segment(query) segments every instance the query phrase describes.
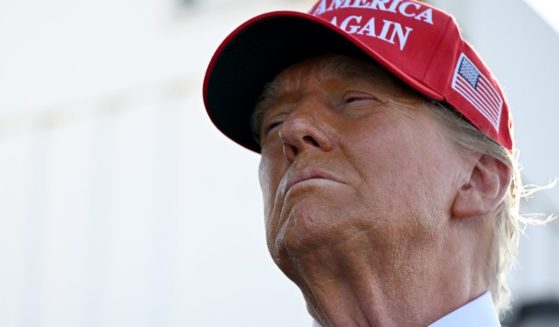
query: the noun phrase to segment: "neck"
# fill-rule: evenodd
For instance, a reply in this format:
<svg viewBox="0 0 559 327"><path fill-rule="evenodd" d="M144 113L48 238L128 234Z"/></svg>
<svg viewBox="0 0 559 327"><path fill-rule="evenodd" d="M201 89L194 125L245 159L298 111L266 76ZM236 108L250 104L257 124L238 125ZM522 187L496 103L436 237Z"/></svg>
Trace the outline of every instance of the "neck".
<svg viewBox="0 0 559 327"><path fill-rule="evenodd" d="M297 267L295 273L290 276L299 286L303 292L311 315L324 327L337 326L425 326L473 299L485 291L486 285L483 278L473 278L473 276L483 276L479 272L465 269L464 260L469 260L468 255L459 249L460 245L442 240L435 247L431 242L429 247L407 246L405 241L399 240L399 245L392 244L385 248L378 248L384 255L372 254L370 249L375 247L355 247L356 240L330 247L316 250L304 255L298 254L293 266ZM386 251L391 251L389 256Z"/></svg>

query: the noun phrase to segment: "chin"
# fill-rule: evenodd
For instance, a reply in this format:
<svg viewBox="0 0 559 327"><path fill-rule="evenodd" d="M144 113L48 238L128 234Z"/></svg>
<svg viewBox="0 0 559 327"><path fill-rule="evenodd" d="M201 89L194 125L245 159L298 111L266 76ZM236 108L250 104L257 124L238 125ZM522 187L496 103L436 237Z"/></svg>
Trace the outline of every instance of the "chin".
<svg viewBox="0 0 559 327"><path fill-rule="evenodd" d="M314 257L319 258L316 254L320 248L324 249L324 242L320 241L325 239L316 233L308 233L304 232L305 229L300 228L296 225L290 225L274 237L269 244L270 253L275 264L287 277L298 285L302 282L301 269L301 263L305 262L309 259Z"/></svg>
<svg viewBox="0 0 559 327"><path fill-rule="evenodd" d="M339 218L332 215L331 208L323 204L316 203L312 198L308 198L309 201L299 201L296 205L292 206L287 214L282 217L278 232L275 236L275 243L277 247L291 254L304 254L324 245L330 240L335 239L335 234L339 227L335 225Z"/></svg>

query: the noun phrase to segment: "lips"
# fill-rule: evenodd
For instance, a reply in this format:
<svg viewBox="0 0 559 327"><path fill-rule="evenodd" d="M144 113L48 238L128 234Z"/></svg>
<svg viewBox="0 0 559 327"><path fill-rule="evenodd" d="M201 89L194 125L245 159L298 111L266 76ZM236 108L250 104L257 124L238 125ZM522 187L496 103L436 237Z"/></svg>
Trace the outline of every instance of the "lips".
<svg viewBox="0 0 559 327"><path fill-rule="evenodd" d="M314 179L320 179L329 180L342 183L330 174L320 169L309 167L307 167L291 175L291 176L288 180L286 187L286 192L290 190L293 186L301 182Z"/></svg>

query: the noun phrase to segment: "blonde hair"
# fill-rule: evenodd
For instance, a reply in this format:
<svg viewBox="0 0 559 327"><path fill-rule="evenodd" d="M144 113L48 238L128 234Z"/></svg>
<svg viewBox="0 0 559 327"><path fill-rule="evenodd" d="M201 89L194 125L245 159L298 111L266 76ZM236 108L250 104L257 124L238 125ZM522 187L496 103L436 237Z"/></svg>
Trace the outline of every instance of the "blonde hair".
<svg viewBox="0 0 559 327"><path fill-rule="evenodd" d="M434 118L444 127L450 140L464 149L493 157L507 166L511 175L511 183L502 203L498 206L493 224L493 242L487 268L488 287L491 292L495 306L502 316L510 308L511 298L507 278L507 272L515 264L517 256L520 236L527 225L542 225L554 220L555 216L549 216L542 218L536 214L520 214L520 200L529 197L539 190L555 187L555 181L544 187L533 186L527 187L523 185L518 160L518 153L516 149L509 150L499 144L468 122L454 109L447 104L434 101L427 100Z"/></svg>
<svg viewBox="0 0 559 327"><path fill-rule="evenodd" d="M429 101L432 114L439 123L444 127L450 140L462 148L490 156L500 161L508 167L511 175L511 183L502 203L498 206L493 224L493 242L489 255L489 263L487 267L488 288L491 292L495 306L503 314L510 306L510 293L507 281L507 272L516 260L521 229L521 224L527 223L529 219L522 216L519 211L520 201L524 193L524 189L517 160L516 151L510 151L494 141L463 118L453 108L439 102Z"/></svg>
<svg viewBox="0 0 559 327"><path fill-rule="evenodd" d="M538 220L530 216L524 216L520 214L520 199L530 195L540 189L536 188L527 189L523 186L518 163L516 150L509 150L497 143L470 123L449 105L428 99L424 96L415 91L377 64L369 60L355 58L342 55L326 55L311 60L319 60L319 72L339 73L351 76L386 78L393 84L410 93L415 93L418 97L423 98L430 111L437 122L443 127L449 140L462 149L490 156L502 162L509 169L511 176L511 182L504 199L497 209L493 229L493 243L488 258L486 276L493 301L498 311L502 314L510 307L511 299L507 281L507 273L516 260L520 235L527 224L542 224L554 219L550 217L544 220ZM256 140L258 136L260 119L269 101L276 95L277 87L277 80L267 85L251 119L251 124Z"/></svg>

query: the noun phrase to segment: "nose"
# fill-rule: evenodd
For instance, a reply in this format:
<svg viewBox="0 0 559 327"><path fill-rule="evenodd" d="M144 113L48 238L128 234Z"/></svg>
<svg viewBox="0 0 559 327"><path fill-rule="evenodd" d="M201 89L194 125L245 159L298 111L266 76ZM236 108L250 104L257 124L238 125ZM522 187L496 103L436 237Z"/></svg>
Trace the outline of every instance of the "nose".
<svg viewBox="0 0 559 327"><path fill-rule="evenodd" d="M293 162L298 155L305 151L319 150L326 152L330 151L333 147L333 141L326 131L326 116L318 111L325 109L305 109L299 108L291 113L289 117L283 122L279 131L279 135L282 141L284 155L289 162Z"/></svg>

